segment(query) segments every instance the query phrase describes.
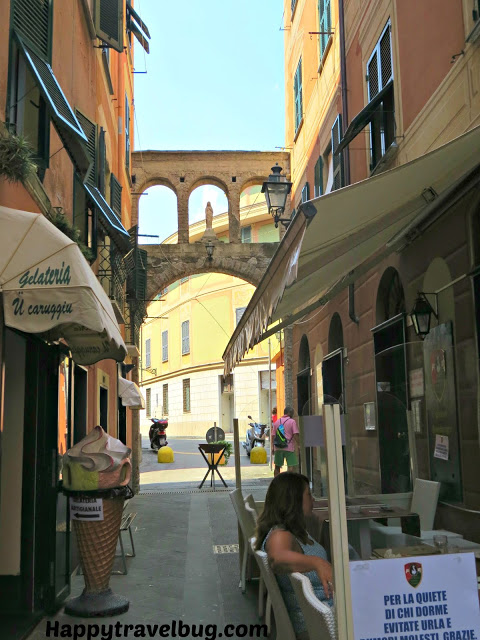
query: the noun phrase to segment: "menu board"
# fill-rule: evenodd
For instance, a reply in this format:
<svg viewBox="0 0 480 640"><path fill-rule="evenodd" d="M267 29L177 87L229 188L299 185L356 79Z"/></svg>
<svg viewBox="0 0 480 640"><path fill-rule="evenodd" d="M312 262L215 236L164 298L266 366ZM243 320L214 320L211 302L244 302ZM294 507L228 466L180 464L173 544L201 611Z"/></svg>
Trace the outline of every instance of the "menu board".
<svg viewBox="0 0 480 640"><path fill-rule="evenodd" d="M480 640L480 614L474 553L460 553L435 556L421 556L383 560L359 561L350 563L354 633L355 640Z"/></svg>

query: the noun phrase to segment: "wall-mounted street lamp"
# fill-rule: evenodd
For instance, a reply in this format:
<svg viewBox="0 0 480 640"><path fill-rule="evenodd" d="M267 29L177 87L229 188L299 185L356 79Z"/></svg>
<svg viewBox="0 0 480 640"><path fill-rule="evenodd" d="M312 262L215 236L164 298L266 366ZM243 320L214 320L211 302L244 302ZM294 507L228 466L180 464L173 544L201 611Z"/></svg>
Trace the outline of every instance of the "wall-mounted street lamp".
<svg viewBox="0 0 480 640"><path fill-rule="evenodd" d="M413 308L409 315L411 317L416 335L423 340L430 331L431 319L433 314L438 321L438 298L436 293L418 292ZM435 310L431 305L426 296L430 295L435 297Z"/></svg>
<svg viewBox="0 0 480 640"><path fill-rule="evenodd" d="M262 186L262 191L265 195L268 209L274 220L275 224L275 228L278 228L279 221L283 226L288 227L292 219L281 217L285 210L287 197L291 190L292 183L287 181L286 175L281 175L282 168L276 163L272 169L272 173Z"/></svg>
<svg viewBox="0 0 480 640"><path fill-rule="evenodd" d="M207 259L210 261L214 260L213 259L213 255L215 247L215 246L212 241L208 241L205 245L205 247L207 254Z"/></svg>

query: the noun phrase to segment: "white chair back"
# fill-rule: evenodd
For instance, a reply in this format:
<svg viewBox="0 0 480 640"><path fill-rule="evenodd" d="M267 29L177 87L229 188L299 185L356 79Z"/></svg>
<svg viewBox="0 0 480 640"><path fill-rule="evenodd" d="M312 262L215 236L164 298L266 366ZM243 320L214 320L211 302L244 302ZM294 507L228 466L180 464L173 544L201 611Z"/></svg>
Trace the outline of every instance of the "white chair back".
<svg viewBox="0 0 480 640"><path fill-rule="evenodd" d="M242 493L240 489L236 489L229 494L234 507L240 527L244 536L246 542L248 545L248 541L255 533L255 524L251 516L246 509Z"/></svg>
<svg viewBox="0 0 480 640"><path fill-rule="evenodd" d="M254 528L256 528L257 520L258 516L257 512L253 498L250 493L250 495L246 497L244 502L246 511L248 515L251 519L254 525ZM253 506L252 504L253 501Z"/></svg>
<svg viewBox="0 0 480 640"><path fill-rule="evenodd" d="M276 629L276 636L277 640L296 640L296 636L291 622L279 587L275 576L269 565L267 553L260 551L254 551L254 542L250 542L269 596L274 613Z"/></svg>
<svg viewBox="0 0 480 640"><path fill-rule="evenodd" d="M311 583L307 576L300 573L292 573L289 577L295 592L295 596L304 616L309 637L318 640L337 640L336 623L335 616L331 608L319 600L315 594Z"/></svg>
<svg viewBox="0 0 480 640"><path fill-rule="evenodd" d="M433 527L440 489L440 483L416 478L414 483L414 487L411 505L411 511L419 514L420 520L420 527L422 531L431 531Z"/></svg>

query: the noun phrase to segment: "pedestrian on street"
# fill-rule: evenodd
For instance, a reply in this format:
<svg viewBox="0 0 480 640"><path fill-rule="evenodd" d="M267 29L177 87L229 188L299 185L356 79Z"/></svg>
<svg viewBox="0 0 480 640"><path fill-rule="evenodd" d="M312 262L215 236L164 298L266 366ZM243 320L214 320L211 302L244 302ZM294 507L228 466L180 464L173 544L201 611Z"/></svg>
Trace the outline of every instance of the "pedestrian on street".
<svg viewBox="0 0 480 640"><path fill-rule="evenodd" d="M291 406L286 406L284 410L284 415L274 423L272 431L272 437L274 444L274 461L275 465L274 476L280 474L281 468L286 460L288 471L294 472L298 471L299 457L299 430L296 422L293 418L294 410ZM275 436L280 426L284 432L287 443L282 447L275 445Z"/></svg>

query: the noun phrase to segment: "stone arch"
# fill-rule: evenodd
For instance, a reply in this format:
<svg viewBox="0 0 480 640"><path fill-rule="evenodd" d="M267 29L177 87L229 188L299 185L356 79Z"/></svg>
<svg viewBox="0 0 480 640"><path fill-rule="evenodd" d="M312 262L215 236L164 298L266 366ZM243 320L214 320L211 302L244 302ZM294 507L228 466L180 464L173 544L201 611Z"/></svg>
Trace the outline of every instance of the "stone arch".
<svg viewBox="0 0 480 640"><path fill-rule="evenodd" d="M157 186L162 186L166 187L170 189L178 196L177 189L173 183L170 179L162 177L153 177L146 180L142 185L135 185L136 189L135 190L137 197L141 196L145 191L152 187Z"/></svg>
<svg viewBox="0 0 480 640"><path fill-rule="evenodd" d="M376 305L376 325L379 325L389 319L405 311L405 297L404 290L399 273L395 268L390 266L384 272L380 280L377 292Z"/></svg>
<svg viewBox="0 0 480 640"><path fill-rule="evenodd" d="M269 177L264 175L262 176L254 176L246 178L239 186L240 192L241 193L246 189L252 186L263 185L263 184L268 178Z"/></svg>
<svg viewBox="0 0 480 640"><path fill-rule="evenodd" d="M229 200L229 188L224 181L216 177L209 175L205 175L196 179L189 185L188 192L189 197L192 193L194 191L201 186L212 185L222 190L227 198Z"/></svg>

